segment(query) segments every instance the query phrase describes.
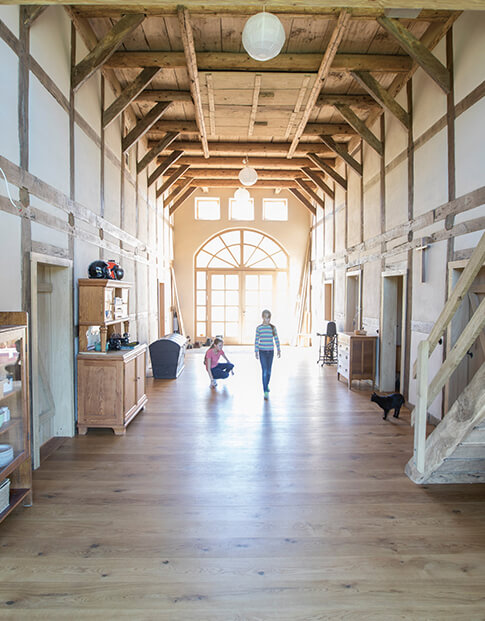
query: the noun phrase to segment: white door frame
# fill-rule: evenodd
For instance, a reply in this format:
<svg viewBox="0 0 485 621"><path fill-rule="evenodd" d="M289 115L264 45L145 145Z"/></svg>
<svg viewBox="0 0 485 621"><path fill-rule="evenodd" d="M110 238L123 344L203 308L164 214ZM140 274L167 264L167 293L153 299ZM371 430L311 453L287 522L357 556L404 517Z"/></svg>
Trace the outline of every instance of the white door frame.
<svg viewBox="0 0 485 621"><path fill-rule="evenodd" d="M402 278L402 305L401 328L401 358L400 362L401 374L401 379L400 392L402 393L404 389L403 383L406 348L406 323L407 301L406 295L407 287L407 270L388 270L380 274L382 279L381 288L380 320L379 341L379 389L384 392L394 392L395 380L395 350L396 346L395 337L395 322L397 319L397 292L395 298L389 300L385 305L386 287L386 279L397 278ZM389 355L390 350L394 351L394 365L388 363L388 360L384 365L384 357ZM391 313L390 316L385 312L385 308L389 308ZM391 333L394 328L394 334Z"/></svg>
<svg viewBox="0 0 485 621"><path fill-rule="evenodd" d="M345 289L345 331L353 332L353 329L361 329L362 323L362 269L357 269L346 272ZM349 310L348 306L349 302L348 295L348 288L349 284L347 280L351 277L357 277L357 313L351 317L349 317ZM352 327L355 318L357 323Z"/></svg>

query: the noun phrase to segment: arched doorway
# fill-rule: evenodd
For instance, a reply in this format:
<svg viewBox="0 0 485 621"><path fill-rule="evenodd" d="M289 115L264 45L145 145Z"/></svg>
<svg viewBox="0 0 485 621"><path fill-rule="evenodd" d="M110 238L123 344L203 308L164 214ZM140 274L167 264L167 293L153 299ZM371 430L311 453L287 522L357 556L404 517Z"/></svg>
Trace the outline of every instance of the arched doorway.
<svg viewBox="0 0 485 621"><path fill-rule="evenodd" d="M226 342L234 344L250 344L254 337L254 328L260 321L261 310L265 308L287 310L288 282L288 255L279 243L265 234L255 230L245 229L233 229L221 232L207 241L195 255L195 332L198 339L223 335Z"/></svg>

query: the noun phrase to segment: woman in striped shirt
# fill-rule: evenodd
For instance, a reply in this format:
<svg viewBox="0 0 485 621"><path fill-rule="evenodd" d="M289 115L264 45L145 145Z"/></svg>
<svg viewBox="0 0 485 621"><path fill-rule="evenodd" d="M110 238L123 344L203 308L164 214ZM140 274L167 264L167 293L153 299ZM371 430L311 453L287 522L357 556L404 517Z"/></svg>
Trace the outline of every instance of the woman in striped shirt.
<svg viewBox="0 0 485 621"><path fill-rule="evenodd" d="M256 327L255 344L255 358L260 360L262 371L262 378L264 394L264 399L269 399L269 384L274 354L274 346L276 345L278 359L281 355L280 344L276 328L273 324L270 323L272 313L268 310L263 310L262 315L262 324Z"/></svg>

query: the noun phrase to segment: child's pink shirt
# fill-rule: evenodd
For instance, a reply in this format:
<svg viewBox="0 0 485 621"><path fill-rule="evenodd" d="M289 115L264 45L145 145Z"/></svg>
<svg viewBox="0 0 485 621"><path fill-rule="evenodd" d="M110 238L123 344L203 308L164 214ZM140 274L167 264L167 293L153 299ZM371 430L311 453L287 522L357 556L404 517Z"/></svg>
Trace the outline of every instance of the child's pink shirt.
<svg viewBox="0 0 485 621"><path fill-rule="evenodd" d="M213 348L207 351L206 356L206 360L209 359L211 363L211 368L213 368L218 365L219 360L222 355L226 356L225 355L223 350L217 350Z"/></svg>

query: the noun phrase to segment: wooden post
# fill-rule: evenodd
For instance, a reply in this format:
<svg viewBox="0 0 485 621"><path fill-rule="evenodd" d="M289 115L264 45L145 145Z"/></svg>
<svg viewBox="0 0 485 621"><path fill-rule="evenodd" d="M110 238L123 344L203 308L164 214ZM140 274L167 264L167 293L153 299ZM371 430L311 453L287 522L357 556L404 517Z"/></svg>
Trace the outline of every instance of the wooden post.
<svg viewBox="0 0 485 621"><path fill-rule="evenodd" d="M425 465L426 433L427 413L428 391L428 374L429 344L428 340L422 340L418 346L417 369L417 395L416 406L414 410L414 458L416 467L419 473L424 473Z"/></svg>

